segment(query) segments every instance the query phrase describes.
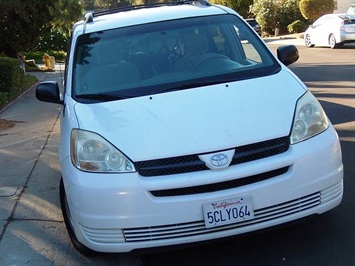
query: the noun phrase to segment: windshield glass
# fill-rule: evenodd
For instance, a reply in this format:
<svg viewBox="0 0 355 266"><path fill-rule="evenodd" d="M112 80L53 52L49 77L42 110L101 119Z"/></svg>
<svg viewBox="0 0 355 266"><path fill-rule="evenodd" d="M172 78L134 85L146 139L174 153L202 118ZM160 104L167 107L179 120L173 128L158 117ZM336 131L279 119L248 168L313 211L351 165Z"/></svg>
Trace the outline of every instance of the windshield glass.
<svg viewBox="0 0 355 266"><path fill-rule="evenodd" d="M349 9L347 10L347 14L354 14L355 16L355 5L350 5Z"/></svg>
<svg viewBox="0 0 355 266"><path fill-rule="evenodd" d="M258 77L272 74L279 71L280 67L269 51L262 42L248 26L235 15L219 15L215 16L192 18L161 22L115 29L85 34L79 37L76 46L74 57L73 95L79 102L86 98L92 101L99 100L101 94L103 100L123 99L127 98L166 92L172 90L184 89L206 85Z"/></svg>

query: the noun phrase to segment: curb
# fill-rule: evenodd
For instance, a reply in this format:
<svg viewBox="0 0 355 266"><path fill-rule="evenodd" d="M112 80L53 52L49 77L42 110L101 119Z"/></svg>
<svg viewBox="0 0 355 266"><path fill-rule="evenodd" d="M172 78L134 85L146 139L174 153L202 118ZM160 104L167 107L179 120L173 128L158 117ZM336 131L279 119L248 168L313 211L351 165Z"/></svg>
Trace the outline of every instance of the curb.
<svg viewBox="0 0 355 266"><path fill-rule="evenodd" d="M261 38L265 41L269 41L284 40L301 39L305 38L304 37L304 33L295 33L297 34L282 35L278 36L274 36L263 38Z"/></svg>

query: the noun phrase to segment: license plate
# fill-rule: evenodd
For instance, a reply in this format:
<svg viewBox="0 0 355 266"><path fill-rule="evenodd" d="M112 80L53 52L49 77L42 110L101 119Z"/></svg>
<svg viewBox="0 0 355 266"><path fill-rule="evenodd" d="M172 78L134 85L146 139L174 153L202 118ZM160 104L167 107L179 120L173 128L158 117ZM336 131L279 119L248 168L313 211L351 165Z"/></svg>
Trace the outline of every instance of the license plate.
<svg viewBox="0 0 355 266"><path fill-rule="evenodd" d="M216 227L228 224L236 223L242 221L249 220L254 218L254 210L252 201L251 197L239 197L241 198L236 198L203 204L203 208L204 218L206 228Z"/></svg>
<svg viewBox="0 0 355 266"><path fill-rule="evenodd" d="M345 26L345 31L347 32L351 32L349 33L355 32L355 26Z"/></svg>

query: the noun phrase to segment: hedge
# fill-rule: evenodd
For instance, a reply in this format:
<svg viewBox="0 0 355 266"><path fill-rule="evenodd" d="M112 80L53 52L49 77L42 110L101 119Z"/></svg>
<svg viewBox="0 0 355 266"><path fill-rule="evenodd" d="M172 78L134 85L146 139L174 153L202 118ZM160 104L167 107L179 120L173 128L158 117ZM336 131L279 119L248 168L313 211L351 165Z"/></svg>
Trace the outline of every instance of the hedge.
<svg viewBox="0 0 355 266"><path fill-rule="evenodd" d="M5 57L0 57L0 110L4 106L9 102L15 99L25 91L32 85L38 80L33 76L25 75L23 71L20 67L19 61L16 59Z"/></svg>
<svg viewBox="0 0 355 266"><path fill-rule="evenodd" d="M308 25L304 22L300 20L297 20L293 22L287 26L288 32L291 33L291 34L304 32L308 27Z"/></svg>
<svg viewBox="0 0 355 266"><path fill-rule="evenodd" d="M335 5L333 0L302 0L300 1L299 2L299 7L300 11L304 18L308 19L312 22L313 22L317 19L323 15L333 13Z"/></svg>

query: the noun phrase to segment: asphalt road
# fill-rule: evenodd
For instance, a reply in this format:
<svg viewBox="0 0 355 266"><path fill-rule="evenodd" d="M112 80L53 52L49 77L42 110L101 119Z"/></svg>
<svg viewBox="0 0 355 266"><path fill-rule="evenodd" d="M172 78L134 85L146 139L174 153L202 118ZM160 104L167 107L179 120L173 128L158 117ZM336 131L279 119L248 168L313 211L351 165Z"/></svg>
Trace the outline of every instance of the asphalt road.
<svg viewBox="0 0 355 266"><path fill-rule="evenodd" d="M298 44L300 55L299 61L290 67L308 86L320 101L338 132L341 141L345 171L345 192L342 204L333 210L320 216L302 222L216 242L151 253L140 257L131 255L99 254L92 258L87 258L79 254L71 245L65 229L59 206L58 187L60 175L57 153L57 147L59 139L59 124L58 120L59 106L33 101L34 91L29 91L16 103L0 114L0 118L16 121L16 126L0 133L0 265L167 265L171 266L180 265L289 265L355 266L355 260L355 88L355 45L345 46L341 49L317 48L307 49L297 40L281 40L268 43L273 52L277 46L291 42ZM58 72L45 77L50 80L61 78Z"/></svg>

